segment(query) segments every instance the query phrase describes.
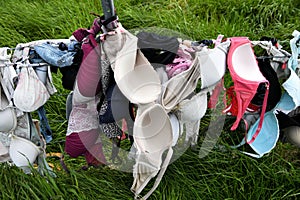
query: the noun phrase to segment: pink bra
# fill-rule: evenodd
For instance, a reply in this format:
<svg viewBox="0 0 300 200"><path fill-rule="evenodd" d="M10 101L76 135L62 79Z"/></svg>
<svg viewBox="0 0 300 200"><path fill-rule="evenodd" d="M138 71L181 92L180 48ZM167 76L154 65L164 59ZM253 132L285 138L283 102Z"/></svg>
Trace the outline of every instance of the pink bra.
<svg viewBox="0 0 300 200"><path fill-rule="evenodd" d="M230 72L233 82L233 87L236 101L232 101L230 105L225 110L225 112L229 112L235 107L237 107L236 113L233 114L236 115L236 120L232 126L230 130L235 130L238 126L241 119L246 110L249 106L251 101L255 95L259 84L264 83L266 87L266 92L264 98L263 104L261 110L261 117L256 131L251 140L246 142L249 144L253 142L257 136L261 129L263 121L264 114L266 109L267 101L269 90L269 83L267 79L263 76L259 69L254 52L252 48L250 40L246 37L230 37L231 45L228 53L227 62L228 68Z"/></svg>

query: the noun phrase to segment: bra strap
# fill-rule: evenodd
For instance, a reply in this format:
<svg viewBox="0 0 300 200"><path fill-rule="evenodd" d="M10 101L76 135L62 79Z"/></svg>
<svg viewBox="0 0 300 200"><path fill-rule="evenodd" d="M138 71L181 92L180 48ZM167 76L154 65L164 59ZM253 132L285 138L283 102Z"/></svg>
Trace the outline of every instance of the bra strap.
<svg viewBox="0 0 300 200"><path fill-rule="evenodd" d="M263 104L260 116L260 120L257 128L256 131L252 137L250 141L247 141L245 136L245 139L248 144L249 144L253 143L256 138L258 135L262 127L263 122L264 118L264 115L266 110L267 102L269 91L269 83L266 83L266 90L263 102Z"/></svg>

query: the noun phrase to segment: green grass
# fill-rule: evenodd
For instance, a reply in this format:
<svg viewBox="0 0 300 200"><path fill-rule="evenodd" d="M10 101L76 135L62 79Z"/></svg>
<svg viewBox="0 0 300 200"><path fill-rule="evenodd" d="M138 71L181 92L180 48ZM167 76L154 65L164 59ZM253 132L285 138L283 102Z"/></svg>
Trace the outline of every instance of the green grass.
<svg viewBox="0 0 300 200"><path fill-rule="evenodd" d="M159 186L150 199L172 200L209 199L298 199L300 195L300 150L291 145L278 142L276 148L269 154L259 159L249 157L229 148L225 151L215 150L200 160L198 151L188 150L177 160L169 166ZM116 0L115 4L121 22L126 29L156 27L169 29L171 34L177 33L196 40L216 38L218 34L222 34L226 37L237 36L246 36L253 40L258 40L262 36L272 36L280 40L285 49L289 50L288 42L291 37L292 30L300 30L299 16L300 4L298 0L247 0L243 1L223 0L218 1L210 0L170 0L166 1L158 0ZM57 178L43 177L36 173L25 175L20 169L2 164L0 168L0 199L127 199L133 199L133 194L129 191L133 180L132 174L111 169L107 167L97 169L91 168L86 171L80 170L85 163L83 158L72 159L66 155L65 163L71 171L69 175L60 169L59 160L55 158L48 158L48 161L54 164ZM90 26L94 18L89 12L102 13L100 1L50 0L0 0L0 46L14 47L19 43L42 39L67 38L78 28ZM65 135L67 124L65 117L65 102L67 91L62 88L60 80L60 74L53 74L55 86L58 90L57 94L52 96L46 104L47 115L54 134L54 140L47 147L47 152L63 152ZM210 117L203 117L199 133L204 134L210 121ZM227 137L237 133L225 132L219 143L228 145ZM151 189L150 183L145 190Z"/></svg>

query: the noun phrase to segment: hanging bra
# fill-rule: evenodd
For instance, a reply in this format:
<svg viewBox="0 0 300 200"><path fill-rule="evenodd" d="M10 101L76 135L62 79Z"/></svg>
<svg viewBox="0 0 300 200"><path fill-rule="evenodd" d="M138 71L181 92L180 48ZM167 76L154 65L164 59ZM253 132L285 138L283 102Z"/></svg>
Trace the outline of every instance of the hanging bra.
<svg viewBox="0 0 300 200"><path fill-rule="evenodd" d="M114 78L120 90L129 101L136 104L146 104L155 101L158 97L161 92L161 84L158 76L156 72L153 67L137 46L137 37L128 32L127 30L123 29L113 35L107 36L105 41L103 43L103 47L106 54L110 62L112 68L114 72ZM119 27L121 28L121 23Z"/></svg>
<svg viewBox="0 0 300 200"><path fill-rule="evenodd" d="M12 107L10 88L11 87L13 87L8 83L10 83L8 79L8 73L6 73L8 69L9 68L4 68L0 70L0 120L0 132L7 133L14 130L16 128L17 124L17 117L15 108ZM7 53L7 48L1 48L0 51L0 64L5 63L3 62L8 61L10 56Z"/></svg>
<svg viewBox="0 0 300 200"><path fill-rule="evenodd" d="M44 84L40 81L37 75L32 67L22 67L20 72L19 74L19 78L17 86L15 90L13 98L14 98L14 103L17 108L25 112L33 112L46 103L46 102L50 97L50 95L47 89Z"/></svg>
<svg viewBox="0 0 300 200"><path fill-rule="evenodd" d="M233 87L235 94L237 107L236 120L232 126L230 130L235 130L238 126L241 119L246 110L256 93L258 87L261 83L265 83L266 91L261 110L261 117L255 133L251 139L246 143L252 143L255 139L260 131L263 122L263 118L266 108L269 89L269 83L267 79L263 76L259 69L250 41L247 37L230 37L231 45L228 54L228 58L227 62L229 71L233 81L234 86ZM229 112L233 107L232 103L224 112Z"/></svg>
<svg viewBox="0 0 300 200"><path fill-rule="evenodd" d="M131 190L135 195L135 199L146 199L153 193L158 186L163 176L172 157L173 153L172 145L173 141L172 127L170 119L167 113L161 105L157 104L146 106L145 110L140 114L138 112L134 126L133 135L135 143L137 150L136 163L133 169L134 181L132 185ZM139 198L140 194L153 177L157 176L155 181L151 189L141 198ZM166 150L167 154L163 161L163 154Z"/></svg>

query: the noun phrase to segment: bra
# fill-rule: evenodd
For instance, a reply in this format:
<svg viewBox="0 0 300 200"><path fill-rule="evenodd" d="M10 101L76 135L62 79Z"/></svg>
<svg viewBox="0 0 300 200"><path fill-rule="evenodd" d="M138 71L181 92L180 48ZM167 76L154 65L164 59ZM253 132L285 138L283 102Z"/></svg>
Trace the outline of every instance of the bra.
<svg viewBox="0 0 300 200"><path fill-rule="evenodd" d="M22 67L19 76L19 78L17 86L15 90L13 98L14 98L14 103L17 108L25 112L33 112L46 103L46 102L50 97L50 95L46 87L39 79L36 73L32 67Z"/></svg>
<svg viewBox="0 0 300 200"><path fill-rule="evenodd" d="M141 193L146 186L153 177L157 176L154 184L150 190L144 195L142 199L147 199L154 191L158 186L160 182L163 175L164 174L173 154L172 144L173 142L172 125L169 117L167 113L161 105L157 104L154 104L147 107L141 114L137 114L136 120L134 126L133 135L135 143L137 150L136 163L133 170L134 181L130 190L135 193L135 198L139 197ZM167 150L167 154L163 161L163 153Z"/></svg>
<svg viewBox="0 0 300 200"><path fill-rule="evenodd" d="M227 63L230 74L232 78L233 83L233 87L235 94L237 107L236 120L232 126L230 130L234 130L237 128L242 117L256 93L257 89L260 84L265 84L266 90L261 111L261 117L255 133L252 137L247 143L249 144L253 142L259 133L262 126L264 114L266 109L267 102L269 90L269 83L267 79L263 76L259 69L254 52L252 48L250 40L246 37L230 37L231 44L229 49ZM230 112L234 105L229 105L225 111L226 112Z"/></svg>

